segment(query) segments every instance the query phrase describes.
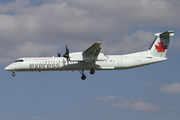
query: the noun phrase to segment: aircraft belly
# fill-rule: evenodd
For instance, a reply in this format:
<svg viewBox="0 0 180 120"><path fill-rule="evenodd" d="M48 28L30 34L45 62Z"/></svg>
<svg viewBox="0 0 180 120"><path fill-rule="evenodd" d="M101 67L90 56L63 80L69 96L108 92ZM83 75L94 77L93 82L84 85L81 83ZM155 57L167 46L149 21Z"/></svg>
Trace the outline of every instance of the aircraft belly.
<svg viewBox="0 0 180 120"><path fill-rule="evenodd" d="M76 64L71 64L63 66L62 66L60 70L90 70L91 66L91 64L89 63L78 63Z"/></svg>

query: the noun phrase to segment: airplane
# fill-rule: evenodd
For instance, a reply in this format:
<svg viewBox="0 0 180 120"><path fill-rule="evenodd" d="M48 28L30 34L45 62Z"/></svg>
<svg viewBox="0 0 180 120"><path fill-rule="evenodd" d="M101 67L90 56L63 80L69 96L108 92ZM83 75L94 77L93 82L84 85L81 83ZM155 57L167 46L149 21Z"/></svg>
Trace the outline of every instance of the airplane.
<svg viewBox="0 0 180 120"><path fill-rule="evenodd" d="M84 73L85 70L90 70L90 74L95 74L95 70L121 70L133 68L151 64L161 62L167 60L166 55L167 51L170 41L171 37L175 35L173 31L166 31L168 32L160 33L156 33L155 36L156 36L154 41L150 47L149 50L123 55L106 55L103 53L101 53L101 49L100 45L102 44L101 42L97 42L95 43L83 52L75 52L69 53L69 49L66 45L66 51L62 58L60 53L58 53L58 57L52 56L54 57L46 57L20 58L6 67L5 68L6 71L10 71L12 72L12 76L15 77L16 76L15 72L18 71L40 71L38 72L45 71L78 71L82 74L81 79L85 81L86 77Z"/></svg>

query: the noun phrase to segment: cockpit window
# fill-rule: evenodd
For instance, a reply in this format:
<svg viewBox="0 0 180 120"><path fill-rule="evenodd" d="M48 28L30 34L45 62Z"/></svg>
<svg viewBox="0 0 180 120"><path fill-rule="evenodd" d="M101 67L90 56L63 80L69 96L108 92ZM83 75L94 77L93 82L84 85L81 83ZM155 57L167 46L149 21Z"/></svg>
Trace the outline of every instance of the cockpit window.
<svg viewBox="0 0 180 120"><path fill-rule="evenodd" d="M23 60L17 60L14 62L23 62Z"/></svg>

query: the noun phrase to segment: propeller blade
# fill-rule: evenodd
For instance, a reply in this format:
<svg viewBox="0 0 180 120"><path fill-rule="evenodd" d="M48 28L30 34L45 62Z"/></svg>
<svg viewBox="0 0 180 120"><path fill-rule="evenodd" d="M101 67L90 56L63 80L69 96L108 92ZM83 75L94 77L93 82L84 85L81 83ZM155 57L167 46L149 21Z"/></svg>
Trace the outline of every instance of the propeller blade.
<svg viewBox="0 0 180 120"><path fill-rule="evenodd" d="M58 51L58 57L61 57L61 55Z"/></svg>
<svg viewBox="0 0 180 120"><path fill-rule="evenodd" d="M68 49L66 44L66 46L66 52Z"/></svg>
<svg viewBox="0 0 180 120"><path fill-rule="evenodd" d="M67 58L67 62L69 59L69 50L66 44L66 51L64 55L62 56L66 58Z"/></svg>
<svg viewBox="0 0 180 120"><path fill-rule="evenodd" d="M66 44L66 54L69 55L69 50Z"/></svg>

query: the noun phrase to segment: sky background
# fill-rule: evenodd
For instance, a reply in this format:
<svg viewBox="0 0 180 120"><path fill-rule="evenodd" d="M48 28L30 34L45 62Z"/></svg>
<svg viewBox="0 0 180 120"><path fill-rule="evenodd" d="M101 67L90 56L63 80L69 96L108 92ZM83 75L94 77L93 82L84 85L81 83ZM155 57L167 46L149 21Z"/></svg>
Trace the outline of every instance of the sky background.
<svg viewBox="0 0 180 120"><path fill-rule="evenodd" d="M180 17L179 13L180 9L180 0L85 0L0 0L0 80L0 120L180 120L180 86L179 71L180 49ZM74 72L68 71L58 72L16 72L16 77L12 77L10 72L4 71L4 67L21 57L30 57L35 56L50 57L60 52L64 54L66 44L71 52L84 51L95 42L101 41L102 52L106 54L124 54L146 50L149 48L155 37L155 33L168 31L166 30L172 30L176 32L170 44L167 55L168 60L163 62L137 68L127 70L109 71L96 71L95 75L90 75L89 71L84 71L87 78L84 82L81 79L81 75L78 71Z"/></svg>

